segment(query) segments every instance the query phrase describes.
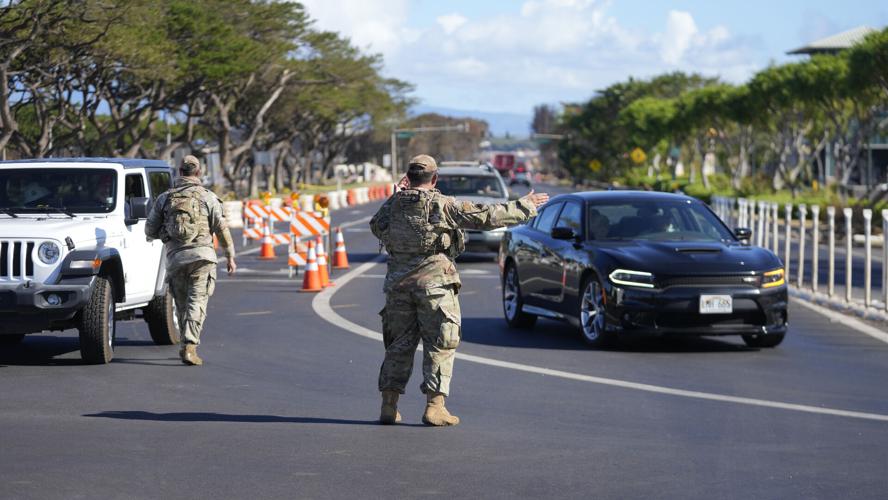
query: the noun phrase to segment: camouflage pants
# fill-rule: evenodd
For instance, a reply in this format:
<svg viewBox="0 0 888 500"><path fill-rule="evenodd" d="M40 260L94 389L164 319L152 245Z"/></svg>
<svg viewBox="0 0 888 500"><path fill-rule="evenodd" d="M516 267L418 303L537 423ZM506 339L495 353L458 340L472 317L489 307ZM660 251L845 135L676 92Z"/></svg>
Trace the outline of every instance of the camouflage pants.
<svg viewBox="0 0 888 500"><path fill-rule="evenodd" d="M206 314L208 299L214 292L216 276L216 263L202 260L181 265L170 272L168 279L177 309L177 318L184 344L200 344L200 337Z"/></svg>
<svg viewBox="0 0 888 500"><path fill-rule="evenodd" d="M413 368L414 354L421 339L423 346L423 381L421 388L423 393L438 392L448 395L453 366L455 350L460 340L460 309L455 286L407 291L392 291L387 294L385 308L379 313L382 317L384 343L386 350L379 377L379 390L394 390L403 394Z"/></svg>

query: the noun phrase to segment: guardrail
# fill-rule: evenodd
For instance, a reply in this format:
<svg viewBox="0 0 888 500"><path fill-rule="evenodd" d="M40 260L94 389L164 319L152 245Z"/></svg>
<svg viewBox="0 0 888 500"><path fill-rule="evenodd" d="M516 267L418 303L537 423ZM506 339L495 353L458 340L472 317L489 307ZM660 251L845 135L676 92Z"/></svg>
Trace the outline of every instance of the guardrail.
<svg viewBox="0 0 888 500"><path fill-rule="evenodd" d="M823 214L820 206L787 203L782 207L777 203L751 200L743 198L712 197L711 206L717 215L731 228L744 227L754 230L750 244L769 249L782 258L787 283L802 291L810 292L811 298L854 309L866 314L882 310L878 317L884 320L888 311L888 209L882 211L882 239L874 237L872 229L872 209L862 209L863 235L854 235L854 214L851 208L843 208L840 215L844 220L843 231L837 233L836 207L828 206ZM873 274L881 274L880 293L874 298ZM844 280L844 295L837 294L837 279ZM873 248L880 242L881 254L874 258ZM826 277L826 291L822 290L820 278ZM855 244L855 240L862 244L862 257ZM821 252L825 248L826 254L824 271ZM843 240L843 247L837 247L837 236ZM822 242L822 232L825 228L826 242ZM837 267L837 259L841 259L843 266Z"/></svg>

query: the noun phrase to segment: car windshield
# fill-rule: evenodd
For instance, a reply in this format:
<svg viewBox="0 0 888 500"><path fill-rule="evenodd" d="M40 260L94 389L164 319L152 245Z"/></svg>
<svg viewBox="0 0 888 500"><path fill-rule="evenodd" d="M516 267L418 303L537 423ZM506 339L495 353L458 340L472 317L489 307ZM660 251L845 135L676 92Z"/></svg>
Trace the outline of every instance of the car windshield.
<svg viewBox="0 0 888 500"><path fill-rule="evenodd" d="M734 237L712 212L700 203L688 200L657 200L655 201L622 201L592 202L588 204L588 214L587 221L589 240L626 240L724 242L734 241Z"/></svg>
<svg viewBox="0 0 888 500"><path fill-rule="evenodd" d="M450 196L478 196L496 198L503 198L506 196L500 184L495 177L490 176L448 175L440 175L436 187L444 194Z"/></svg>
<svg viewBox="0 0 888 500"><path fill-rule="evenodd" d="M14 212L29 212L50 211L62 209L72 212L85 213L109 213L115 209L116 173L111 169L41 168L28 168L16 169L2 168L0 172L0 208L7 208Z"/></svg>

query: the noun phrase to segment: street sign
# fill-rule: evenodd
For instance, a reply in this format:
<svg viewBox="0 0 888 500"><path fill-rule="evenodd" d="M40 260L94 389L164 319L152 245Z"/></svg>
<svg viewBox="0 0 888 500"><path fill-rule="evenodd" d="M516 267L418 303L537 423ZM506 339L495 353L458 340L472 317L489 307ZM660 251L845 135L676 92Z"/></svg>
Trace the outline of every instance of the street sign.
<svg viewBox="0 0 888 500"><path fill-rule="evenodd" d="M630 153L630 159L636 164L641 164L647 159L645 152L641 148L635 147Z"/></svg>
<svg viewBox="0 0 888 500"><path fill-rule="evenodd" d="M412 138L415 134L414 132L404 131L400 132L396 132L398 133L396 135L398 139L407 139Z"/></svg>

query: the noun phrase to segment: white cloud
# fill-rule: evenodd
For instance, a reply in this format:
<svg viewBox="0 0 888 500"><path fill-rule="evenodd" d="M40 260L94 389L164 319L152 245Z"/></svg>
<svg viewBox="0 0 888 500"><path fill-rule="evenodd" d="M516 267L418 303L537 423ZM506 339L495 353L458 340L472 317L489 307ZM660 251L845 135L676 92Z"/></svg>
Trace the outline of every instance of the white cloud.
<svg viewBox="0 0 888 500"><path fill-rule="evenodd" d="M756 68L747 40L740 39L723 26L699 26L690 12L671 10L663 20L663 29L654 33L632 26L632 19L618 20L610 13L610 0L528 0L520 4L507 2L493 15L472 17L447 10L447 3L426 3L423 8L435 15L424 25L410 24L410 5L407 0L305 0L308 11L321 28L338 30L351 37L356 44L384 54L387 74L415 84L417 97L425 104L453 108L529 113L534 104L585 100L598 90L630 76L644 78L668 71L699 72L737 82L749 76Z"/></svg>
<svg viewBox="0 0 888 500"><path fill-rule="evenodd" d="M334 2L327 0L300 0L313 20L320 29L339 32L349 37L356 46L388 56L397 52L405 42L414 41L418 34L405 26L409 9L409 0L338 0Z"/></svg>
<svg viewBox="0 0 888 500"><path fill-rule="evenodd" d="M457 13L453 13L439 16L436 20L446 34L449 35L453 33L466 23L469 19Z"/></svg>
<svg viewBox="0 0 888 500"><path fill-rule="evenodd" d="M690 13L678 11L669 11L667 18L667 26L661 42L660 53L661 58L666 64L675 65L679 63L690 46L698 31L695 21Z"/></svg>

